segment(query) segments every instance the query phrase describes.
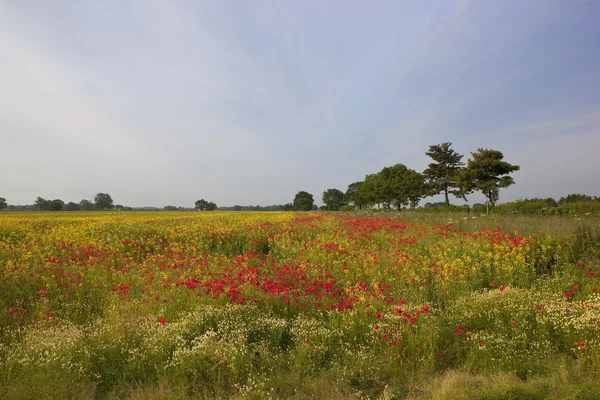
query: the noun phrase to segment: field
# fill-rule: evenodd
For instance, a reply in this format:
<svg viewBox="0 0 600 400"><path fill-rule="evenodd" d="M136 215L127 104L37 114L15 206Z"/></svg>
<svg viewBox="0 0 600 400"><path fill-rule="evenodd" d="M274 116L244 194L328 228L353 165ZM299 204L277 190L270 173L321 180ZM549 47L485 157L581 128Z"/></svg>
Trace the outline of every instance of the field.
<svg viewBox="0 0 600 400"><path fill-rule="evenodd" d="M600 222L596 219L453 214L391 213L384 216L313 213L208 213L192 212L16 213L2 212L0 216L0 398L120 398L153 399L226 398L518 399L600 399L600 265Z"/></svg>

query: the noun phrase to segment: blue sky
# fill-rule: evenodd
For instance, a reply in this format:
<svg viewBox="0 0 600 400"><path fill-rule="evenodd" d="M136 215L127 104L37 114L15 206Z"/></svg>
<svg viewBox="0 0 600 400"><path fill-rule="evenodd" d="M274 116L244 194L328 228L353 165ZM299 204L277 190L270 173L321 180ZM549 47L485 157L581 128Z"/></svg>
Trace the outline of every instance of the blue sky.
<svg viewBox="0 0 600 400"><path fill-rule="evenodd" d="M344 190L348 184L398 162L422 171L429 161L425 154L429 145L449 141L466 158L479 147L501 149L508 161L522 166L514 176L517 184L501 192L500 202L526 197L559 197L575 191L600 196L600 23L600 3L595 1L268 1L163 1L159 0L51 1L5 1L0 1L0 194L11 204L31 204L37 196L75 201L108 191L117 203L134 206L192 205L200 197L221 205L246 204L279 204L291 201L298 190L308 190L320 201L322 191L334 187ZM482 196L472 195L469 202L481 201Z"/></svg>

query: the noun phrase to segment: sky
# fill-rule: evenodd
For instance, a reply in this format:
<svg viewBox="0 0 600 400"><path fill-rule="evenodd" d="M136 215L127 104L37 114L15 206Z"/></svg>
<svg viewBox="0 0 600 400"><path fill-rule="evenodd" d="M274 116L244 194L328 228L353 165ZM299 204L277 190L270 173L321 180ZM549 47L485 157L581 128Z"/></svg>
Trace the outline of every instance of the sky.
<svg viewBox="0 0 600 400"><path fill-rule="evenodd" d="M466 159L480 147L503 151L506 161L522 166L513 176L517 184L500 192L500 203L530 197L560 197L572 193L600 194L600 2L572 0L506 1L292 1L184 0L22 1L0 0L0 195L10 204L32 204L37 197L78 202L99 192L110 193L115 203L131 206L192 206L200 197L222 206L290 203L297 191L308 190L320 204L322 192L331 187L344 191L348 185L397 162L421 172L431 160L425 154L430 145L448 142ZM479 194L468 196L471 204L484 198Z"/></svg>

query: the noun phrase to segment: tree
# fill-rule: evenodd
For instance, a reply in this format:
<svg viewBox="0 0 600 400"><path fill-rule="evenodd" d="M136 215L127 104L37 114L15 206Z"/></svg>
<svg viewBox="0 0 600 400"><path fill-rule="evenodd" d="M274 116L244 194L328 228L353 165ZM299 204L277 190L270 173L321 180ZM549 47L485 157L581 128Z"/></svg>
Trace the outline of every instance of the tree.
<svg viewBox="0 0 600 400"><path fill-rule="evenodd" d="M360 181L349 184L347 190L345 194L345 202L350 203L357 207L361 209L367 205L365 201L361 195L360 189L364 181Z"/></svg>
<svg viewBox="0 0 600 400"><path fill-rule="evenodd" d="M79 204L82 211L91 211L93 208L93 203L86 199L82 199Z"/></svg>
<svg viewBox="0 0 600 400"><path fill-rule="evenodd" d="M110 209L114 208L113 204L113 200L109 194L102 193L98 193L95 197L94 202L94 208L101 210Z"/></svg>
<svg viewBox="0 0 600 400"><path fill-rule="evenodd" d="M427 195L427 190L425 182L425 177L421 174L411 169L407 169L403 175L403 180L401 184L402 189L405 193L405 195L408 200L410 204L411 209L415 209L421 199Z"/></svg>
<svg viewBox="0 0 600 400"><path fill-rule="evenodd" d="M206 200L202 199L201 200L197 200L195 203L195 208L201 211L205 210L208 204L208 203Z"/></svg>
<svg viewBox="0 0 600 400"><path fill-rule="evenodd" d="M49 201L48 206L48 210L55 211L61 211L63 208L65 204L62 200L58 199L53 199L55 200Z"/></svg>
<svg viewBox="0 0 600 400"><path fill-rule="evenodd" d="M34 204L37 209L41 211L46 211L50 209L50 207L51 201L49 200L44 199L40 197L38 197L35 202Z"/></svg>
<svg viewBox="0 0 600 400"><path fill-rule="evenodd" d="M368 174L360 186L358 191L357 200L363 207L370 207L376 204L380 204L381 200L380 189L378 185L378 174Z"/></svg>
<svg viewBox="0 0 600 400"><path fill-rule="evenodd" d="M3 210L7 208L8 206L5 198L0 197L0 210Z"/></svg>
<svg viewBox="0 0 600 400"><path fill-rule="evenodd" d="M458 185L462 187L463 193L474 190L480 191L487 199L492 207L496 204L499 198L499 190L514 184L514 179L509 174L517 171L521 168L516 165L512 165L507 162L502 161L504 157L502 152L496 150L479 148L476 152L472 152L472 159L468 160L466 169L461 172L458 177Z"/></svg>
<svg viewBox="0 0 600 400"><path fill-rule="evenodd" d="M217 205L213 202L208 202L206 205L206 210L209 211L215 211L217 209Z"/></svg>
<svg viewBox="0 0 600 400"><path fill-rule="evenodd" d="M464 163L461 161L463 156L458 153L451 148L452 143L446 142L439 145L431 145L425 154L436 162L429 164L427 169L423 173L426 179L428 190L430 195L444 194L446 208L450 205L448 194L452 194L457 197L465 199L465 194L462 187L457 183L457 174L464 168Z"/></svg>
<svg viewBox="0 0 600 400"><path fill-rule="evenodd" d="M80 210L80 204L72 202L68 202L64 207L64 210L67 211L76 211Z"/></svg>
<svg viewBox="0 0 600 400"><path fill-rule="evenodd" d="M313 195L305 191L299 191L295 196L293 203L294 207L298 210L305 211L309 211L313 209L314 201Z"/></svg>
<svg viewBox="0 0 600 400"><path fill-rule="evenodd" d="M339 211L340 207L345 204L345 195L341 190L335 189L329 189L324 192L323 191L322 200L325 205L327 210L334 211Z"/></svg>
<svg viewBox="0 0 600 400"><path fill-rule="evenodd" d="M580 202L593 201L594 197L588 195L582 194L569 194L568 196L560 198L560 199L558 203L560 205L567 203L576 202Z"/></svg>
<svg viewBox="0 0 600 400"><path fill-rule="evenodd" d="M291 203L285 203L287 204L283 205L283 211L294 211L295 209L293 204Z"/></svg>

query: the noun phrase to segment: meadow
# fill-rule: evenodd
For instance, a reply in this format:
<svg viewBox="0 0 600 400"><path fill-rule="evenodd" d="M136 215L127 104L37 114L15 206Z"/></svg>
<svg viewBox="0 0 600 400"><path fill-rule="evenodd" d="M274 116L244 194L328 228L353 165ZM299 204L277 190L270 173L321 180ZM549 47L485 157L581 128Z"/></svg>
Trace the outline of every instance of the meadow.
<svg viewBox="0 0 600 400"><path fill-rule="evenodd" d="M596 218L427 213L343 214L339 213L113 212L66 213L2 212L0 216L0 399L54 398L59 399L315 398L428 399L599 399L600 389L600 221Z"/></svg>

